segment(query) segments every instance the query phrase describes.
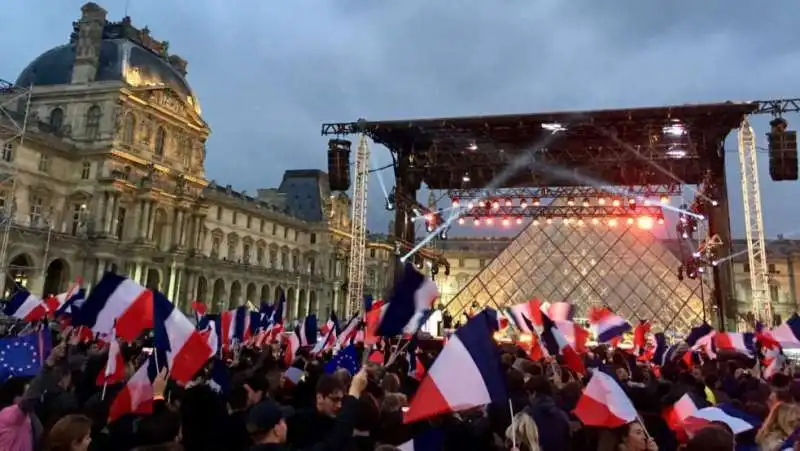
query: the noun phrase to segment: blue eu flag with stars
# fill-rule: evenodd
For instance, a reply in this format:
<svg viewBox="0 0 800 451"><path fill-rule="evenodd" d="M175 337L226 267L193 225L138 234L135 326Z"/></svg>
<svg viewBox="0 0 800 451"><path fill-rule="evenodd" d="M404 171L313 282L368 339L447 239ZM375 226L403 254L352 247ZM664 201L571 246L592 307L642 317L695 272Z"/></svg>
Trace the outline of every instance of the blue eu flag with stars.
<svg viewBox="0 0 800 451"><path fill-rule="evenodd" d="M25 335L0 339L0 381L4 381L11 377L18 376L34 376L40 371L49 352L52 347L49 330L45 328L39 332Z"/></svg>
<svg viewBox="0 0 800 451"><path fill-rule="evenodd" d="M358 361L358 355L355 346L351 345L340 350L331 360L326 363L324 370L326 374L331 374L340 368L347 370L352 375L359 371L360 365Z"/></svg>

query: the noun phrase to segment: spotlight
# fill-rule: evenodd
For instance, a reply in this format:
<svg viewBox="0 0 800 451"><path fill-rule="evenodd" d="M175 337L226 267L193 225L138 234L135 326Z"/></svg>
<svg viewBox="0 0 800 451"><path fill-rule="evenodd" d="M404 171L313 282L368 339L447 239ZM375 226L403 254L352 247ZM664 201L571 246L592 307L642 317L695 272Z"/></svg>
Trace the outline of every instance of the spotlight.
<svg viewBox="0 0 800 451"><path fill-rule="evenodd" d="M521 217L517 217L515 221L517 225L521 225L523 223L523 219Z"/></svg>
<svg viewBox="0 0 800 451"><path fill-rule="evenodd" d="M597 218L593 218L592 220L592 224L597 225L599 223L599 219Z"/></svg>
<svg viewBox="0 0 800 451"><path fill-rule="evenodd" d="M615 207L619 207L621 205L621 201L618 199L614 199L612 202L612 206Z"/></svg>
<svg viewBox="0 0 800 451"><path fill-rule="evenodd" d="M630 217L626 219L626 221L628 225L632 225L634 223L634 219Z"/></svg>
<svg viewBox="0 0 800 451"><path fill-rule="evenodd" d="M452 207L454 208L458 208L460 205L459 199L457 198L453 198L452 201Z"/></svg>
<svg viewBox="0 0 800 451"><path fill-rule="evenodd" d="M449 264L445 264L444 267L444 274L445 276L449 276L450 274L450 266Z"/></svg>
<svg viewBox="0 0 800 451"><path fill-rule="evenodd" d="M510 220L507 218L503 218L502 221L502 225L506 227L508 227L510 224Z"/></svg>
<svg viewBox="0 0 800 451"><path fill-rule="evenodd" d="M439 238L442 240L447 240L448 238L448 227L446 227L442 229L439 234Z"/></svg>
<svg viewBox="0 0 800 451"><path fill-rule="evenodd" d="M480 226L480 220L481 219L475 218L473 222L474 226L476 227Z"/></svg>
<svg viewBox="0 0 800 451"><path fill-rule="evenodd" d="M568 198L567 203L568 206L574 206L575 202L573 198Z"/></svg>
<svg viewBox="0 0 800 451"><path fill-rule="evenodd" d="M474 203L471 201L469 201L467 205L467 208L470 210L474 208Z"/></svg>
<svg viewBox="0 0 800 451"><path fill-rule="evenodd" d="M534 226L538 226L539 224L539 220L537 219L533 219L532 223Z"/></svg>
<svg viewBox="0 0 800 451"><path fill-rule="evenodd" d="M642 216L637 219L639 229L650 230L652 229L654 225L654 221L652 217L648 216Z"/></svg>
<svg viewBox="0 0 800 451"><path fill-rule="evenodd" d="M463 217L458 219L458 223L459 225L463 225L465 222L464 218Z"/></svg>
<svg viewBox="0 0 800 451"><path fill-rule="evenodd" d="M534 197L532 200L532 205L536 207L540 206L540 200L538 198Z"/></svg>
<svg viewBox="0 0 800 451"><path fill-rule="evenodd" d="M579 218L577 220L577 225L579 226L583 226L584 224L584 223L583 219Z"/></svg>
<svg viewBox="0 0 800 451"><path fill-rule="evenodd" d="M525 199L521 199L520 204L520 208L525 209L528 207L527 203Z"/></svg>
<svg viewBox="0 0 800 451"><path fill-rule="evenodd" d="M493 225L493 221L494 222L492 217L487 217L485 221L487 225Z"/></svg>
<svg viewBox="0 0 800 451"><path fill-rule="evenodd" d="M393 211L395 207L393 202L388 198L385 201L385 209L388 211Z"/></svg>
<svg viewBox="0 0 800 451"><path fill-rule="evenodd" d="M590 202L588 198L584 198L582 202L583 207L589 207L590 203Z"/></svg>
<svg viewBox="0 0 800 451"><path fill-rule="evenodd" d="M513 204L513 202L511 198L506 198L505 201L505 206L507 207L511 207Z"/></svg>
<svg viewBox="0 0 800 451"><path fill-rule="evenodd" d="M614 228L612 227L616 227L618 223L618 220L614 218L608 220L608 226Z"/></svg>
<svg viewBox="0 0 800 451"><path fill-rule="evenodd" d="M500 207L500 202L496 200L495 199L492 203L492 209L494 210L498 210Z"/></svg>
<svg viewBox="0 0 800 451"><path fill-rule="evenodd" d="M660 225L664 225L665 221L664 218L660 217L657 220L657 224Z"/></svg>
<svg viewBox="0 0 800 451"><path fill-rule="evenodd" d="M663 204L668 204L669 202L669 197L667 196L661 196L660 198L660 202Z"/></svg>
<svg viewBox="0 0 800 451"><path fill-rule="evenodd" d="M606 204L606 199L604 197L600 197L598 200L598 204L601 205L601 206Z"/></svg>
<svg viewBox="0 0 800 451"><path fill-rule="evenodd" d="M546 221L547 224L550 225L552 224L552 218L547 218Z"/></svg>
<svg viewBox="0 0 800 451"><path fill-rule="evenodd" d="M485 200L481 200L478 202L478 206L481 208L485 208L486 204L486 202Z"/></svg>

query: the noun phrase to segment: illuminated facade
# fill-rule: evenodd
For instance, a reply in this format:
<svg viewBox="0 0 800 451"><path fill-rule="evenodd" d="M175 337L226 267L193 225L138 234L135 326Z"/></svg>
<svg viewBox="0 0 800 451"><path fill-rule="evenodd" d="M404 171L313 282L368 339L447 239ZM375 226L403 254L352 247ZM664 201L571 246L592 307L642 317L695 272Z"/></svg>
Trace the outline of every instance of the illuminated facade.
<svg viewBox="0 0 800 451"><path fill-rule="evenodd" d="M287 300L287 315L291 320L310 312L325 315L332 309L343 315L349 232L349 202L345 195L331 195L326 173L316 170L287 170L279 188L258 190L255 196L206 179L204 165L209 127L203 120L198 100L186 81L186 61L168 51L167 43L154 40L147 29L134 29L129 17L115 23L106 21L106 11L94 3L85 4L69 43L44 52L19 75L15 86L0 93L1 102L32 85L30 100L5 106L21 124L27 110L27 129L23 136L0 135L2 180L0 201L8 242L1 257L11 277L4 284L6 294L15 280L38 294L58 293L79 276L91 287L107 270L125 274L151 288L159 289L185 310L195 298L209 303L212 311L248 303L273 302L282 292ZM380 240L368 243L367 267L376 274L386 274L391 247ZM384 292L386 279L375 276L369 290Z"/></svg>

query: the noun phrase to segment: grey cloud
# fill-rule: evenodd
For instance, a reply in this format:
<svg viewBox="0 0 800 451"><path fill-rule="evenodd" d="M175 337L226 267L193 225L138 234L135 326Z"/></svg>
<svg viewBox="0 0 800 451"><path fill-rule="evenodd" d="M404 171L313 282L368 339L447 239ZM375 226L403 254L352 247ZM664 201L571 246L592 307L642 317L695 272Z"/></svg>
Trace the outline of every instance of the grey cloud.
<svg viewBox="0 0 800 451"><path fill-rule="evenodd" d="M214 132L209 144L208 176L252 191L259 186L277 186L282 171L289 167L326 167L325 139L318 135L321 122L426 116L483 114L764 98L796 95L800 34L794 22L797 1L749 2L679 0L670 2L565 0L462 0L457 2L328 0L322 1L228 2L217 0L130 0L130 10L135 25L149 25L155 37L171 41L171 49L189 60L189 79L200 98L204 113ZM10 45L0 46L1 76L12 78L37 54L68 39L71 21L77 19L81 1L8 0L0 25ZM768 230L772 234L790 229L797 218L775 218L787 196L797 195L797 184L780 185L769 182L764 160L762 174ZM370 189L370 227L384 231L387 216L383 211L379 185L373 177ZM730 154L732 200L737 198L736 154ZM105 2L111 19L122 17L122 2ZM390 161L384 150L374 147L375 167ZM760 135L767 125L760 119L755 122ZM382 175L391 187L391 170Z"/></svg>

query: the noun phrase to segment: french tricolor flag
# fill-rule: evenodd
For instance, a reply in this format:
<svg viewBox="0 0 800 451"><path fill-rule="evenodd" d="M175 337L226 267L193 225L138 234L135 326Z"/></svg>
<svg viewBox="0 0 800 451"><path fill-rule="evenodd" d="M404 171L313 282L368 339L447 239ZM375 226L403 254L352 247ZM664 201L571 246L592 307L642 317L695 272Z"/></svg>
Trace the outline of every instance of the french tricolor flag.
<svg viewBox="0 0 800 451"><path fill-rule="evenodd" d="M735 435L744 432L754 429L754 425L742 418L742 414L731 409L726 409L718 407L712 407L698 408L689 394L685 394L670 408L665 411L663 415L667 423L675 430L679 428L687 431L690 435L698 430L708 426L710 423L719 422L726 424L732 430Z"/></svg>
<svg viewBox="0 0 800 451"><path fill-rule="evenodd" d="M146 415L152 413L153 409L153 400L154 396L153 387L153 383L158 375L159 371L157 363L156 351L149 356L145 362L128 381L123 389L114 398L109 409L109 423L114 421L127 414L133 414Z"/></svg>
<svg viewBox="0 0 800 451"><path fill-rule="evenodd" d="M26 290L20 288L7 302L4 309L4 313L9 316L28 322L40 321L46 318L48 311L46 304L42 302L41 298L32 294Z"/></svg>
<svg viewBox="0 0 800 451"><path fill-rule="evenodd" d="M505 378L500 363L498 350L492 338L497 324L497 313L489 308L484 310L472 318L452 335L432 365L410 402L408 410L404 414L404 423L410 423L426 419L440 414L460 411L497 402L506 402Z"/></svg>
<svg viewBox="0 0 800 451"><path fill-rule="evenodd" d="M57 315L70 314L73 305L80 306L85 299L85 290L82 289L80 279L76 283L72 284L66 292L58 294L54 296L49 296L45 301L48 309L48 313Z"/></svg>
<svg viewBox="0 0 800 451"><path fill-rule="evenodd" d="M796 313L795 313L781 325L773 329L770 334L774 340L778 342L782 348L789 349L800 348L800 316Z"/></svg>
<svg viewBox="0 0 800 451"><path fill-rule="evenodd" d="M611 429L619 427L634 421L639 417L631 401L614 379L610 376L600 371L594 371L589 382L583 391L573 412L584 425Z"/></svg>
<svg viewBox="0 0 800 451"><path fill-rule="evenodd" d="M607 343L618 337L620 337L626 332L631 330L631 325L621 317L615 314L607 308L591 308L589 315L589 321L592 328L597 337L597 341L601 343Z"/></svg>
<svg viewBox="0 0 800 451"><path fill-rule="evenodd" d="M713 340L717 350L725 350L739 353L744 355L751 356L753 355L755 348L755 334L749 333L717 332L714 336Z"/></svg>
<svg viewBox="0 0 800 451"><path fill-rule="evenodd" d="M398 446L397 449L401 451L442 451L444 444L444 435L441 430L432 428L427 430L410 440Z"/></svg>
<svg viewBox="0 0 800 451"><path fill-rule="evenodd" d="M287 367L292 365L296 357L297 353L300 348L300 340L297 333L291 333L288 338L286 347L284 351L284 362Z"/></svg>
<svg viewBox="0 0 800 451"><path fill-rule="evenodd" d="M125 362L122 355L119 343L113 335L110 339L106 365L105 364L104 370L100 371L96 380L96 385L98 386L119 384L124 381L126 376L125 369Z"/></svg>
<svg viewBox="0 0 800 451"><path fill-rule="evenodd" d="M154 313L154 341L157 348L167 352L167 360L170 370L170 377L177 382L185 384L192 380L197 372L216 354L216 338L210 330L198 331L189 319L168 300L161 293L155 292L153 297Z"/></svg>
<svg viewBox="0 0 800 451"><path fill-rule="evenodd" d="M73 318L73 325L84 325L90 328L93 332L109 336L114 328L117 337L132 343L143 331L153 326L153 293L133 280L110 272L105 274Z"/></svg>
<svg viewBox="0 0 800 451"><path fill-rule="evenodd" d="M397 284L377 328L377 336L390 337L415 334L419 329L427 317L433 303L439 295L438 289L434 281L416 270L412 265L407 263L402 277Z"/></svg>
<svg viewBox="0 0 800 451"><path fill-rule="evenodd" d="M541 334L541 339L547 352L552 356L561 356L565 365L574 371L581 374L585 374L586 370L583 361L578 353L566 339L560 330L552 320L546 315L542 315L543 323L543 330Z"/></svg>

